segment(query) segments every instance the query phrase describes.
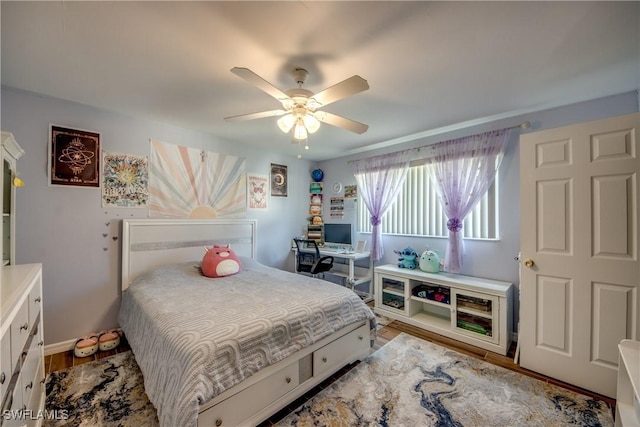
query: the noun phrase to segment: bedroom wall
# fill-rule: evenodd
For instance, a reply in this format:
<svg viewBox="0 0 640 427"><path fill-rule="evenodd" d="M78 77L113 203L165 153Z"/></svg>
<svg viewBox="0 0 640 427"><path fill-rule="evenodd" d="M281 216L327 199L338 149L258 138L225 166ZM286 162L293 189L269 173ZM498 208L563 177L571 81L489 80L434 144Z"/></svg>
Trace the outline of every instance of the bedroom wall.
<svg viewBox="0 0 640 427"><path fill-rule="evenodd" d="M122 218L147 218L147 209L101 208L100 189L56 187L48 186L47 163L49 123L100 132L102 149L110 152L149 155L149 137L167 142L246 158L246 171L269 175L270 163L288 165L289 184L288 197L270 197L267 212L248 211L246 217L258 219L258 260L270 266L291 269L290 240L304 229L308 204L308 183L313 164L309 161L256 150L246 145L229 143L204 133L123 115L75 103L8 88L1 87L1 130L12 132L26 153L18 162L19 175L26 185L17 191L16 214L16 263L43 263L44 321L45 341L47 345L70 340L90 332L116 326L120 299L120 226Z"/></svg>
<svg viewBox="0 0 640 427"><path fill-rule="evenodd" d="M531 129L522 132L530 132L626 114L639 111L639 103L637 91L546 110L466 128L459 131L444 133L378 150L321 162L317 165L324 171L326 186L330 188L332 183L338 181L345 185L355 185L355 180L347 161L425 145L454 138L476 134L491 130L517 125L525 121L531 121ZM519 131L514 130L502 163L499 170L499 198L500 238L494 241L478 240L465 240L465 248L464 263L461 274L508 281L519 285L518 263L513 258L518 255L520 247L520 204ZM392 251L410 246L421 253L427 247L445 254L447 238L433 238L383 235L384 257L375 264L380 265L397 262L397 257ZM350 214L335 222L355 221L355 211L352 199L346 199L346 205L351 207ZM519 308L516 290L514 313L514 328L517 323ZM370 233L358 235L357 238L370 241ZM325 202L324 217L330 222L328 206Z"/></svg>

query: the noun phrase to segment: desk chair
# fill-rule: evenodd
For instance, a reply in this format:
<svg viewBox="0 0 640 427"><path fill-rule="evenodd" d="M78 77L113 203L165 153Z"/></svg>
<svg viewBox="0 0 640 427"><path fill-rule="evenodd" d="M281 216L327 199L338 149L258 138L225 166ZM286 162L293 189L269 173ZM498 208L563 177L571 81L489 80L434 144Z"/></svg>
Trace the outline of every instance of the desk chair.
<svg viewBox="0 0 640 427"><path fill-rule="evenodd" d="M332 269L334 260L333 256L321 256L316 241L308 239L294 239L296 246L296 271L300 273L306 273L317 278L320 273L324 279L324 273ZM316 252L304 252L303 249L311 249Z"/></svg>

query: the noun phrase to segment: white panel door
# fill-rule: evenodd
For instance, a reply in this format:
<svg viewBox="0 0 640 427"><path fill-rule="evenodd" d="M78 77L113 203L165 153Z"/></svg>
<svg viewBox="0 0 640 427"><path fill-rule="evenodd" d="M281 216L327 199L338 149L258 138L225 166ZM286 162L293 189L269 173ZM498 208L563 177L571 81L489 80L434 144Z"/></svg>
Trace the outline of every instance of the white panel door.
<svg viewBox="0 0 640 427"><path fill-rule="evenodd" d="M640 126L640 113L521 135L521 249L522 261L520 317L520 333L521 363L523 367L607 396L615 397L617 372L617 344L623 339L640 339L640 319L638 315L640 267L638 256L638 200L640 196L638 177L640 166L637 137Z"/></svg>

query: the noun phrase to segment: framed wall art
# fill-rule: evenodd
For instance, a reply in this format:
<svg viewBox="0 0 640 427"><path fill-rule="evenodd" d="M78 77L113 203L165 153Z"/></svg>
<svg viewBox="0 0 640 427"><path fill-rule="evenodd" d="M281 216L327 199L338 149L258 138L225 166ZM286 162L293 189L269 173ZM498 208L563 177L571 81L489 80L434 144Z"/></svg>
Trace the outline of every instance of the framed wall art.
<svg viewBox="0 0 640 427"><path fill-rule="evenodd" d="M100 187L100 134L96 132L69 128L51 124L49 135L49 185L85 187Z"/></svg>
<svg viewBox="0 0 640 427"><path fill-rule="evenodd" d="M287 165L272 164L271 165L271 173L270 177L271 185L271 196L278 196L287 197Z"/></svg>
<svg viewBox="0 0 640 427"><path fill-rule="evenodd" d="M102 165L103 169L102 174L102 207L121 207L142 208L147 206L149 196L148 187L148 157L129 154L109 153L103 150Z"/></svg>
<svg viewBox="0 0 640 427"><path fill-rule="evenodd" d="M268 206L268 194L269 180L266 175L252 174L247 174L247 183L248 187L247 191L248 197L248 209L253 210L267 210Z"/></svg>

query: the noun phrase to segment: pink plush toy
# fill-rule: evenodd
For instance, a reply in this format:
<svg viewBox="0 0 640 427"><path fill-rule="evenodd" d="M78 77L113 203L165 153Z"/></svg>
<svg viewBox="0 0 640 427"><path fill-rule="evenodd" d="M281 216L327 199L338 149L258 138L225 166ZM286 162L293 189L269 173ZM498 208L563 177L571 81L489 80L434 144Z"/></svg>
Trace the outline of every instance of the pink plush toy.
<svg viewBox="0 0 640 427"><path fill-rule="evenodd" d="M205 254L202 260L201 268L204 275L211 278L229 276L238 273L240 266L240 261L236 254L232 251L228 245L224 246L215 245L210 248L205 248Z"/></svg>

